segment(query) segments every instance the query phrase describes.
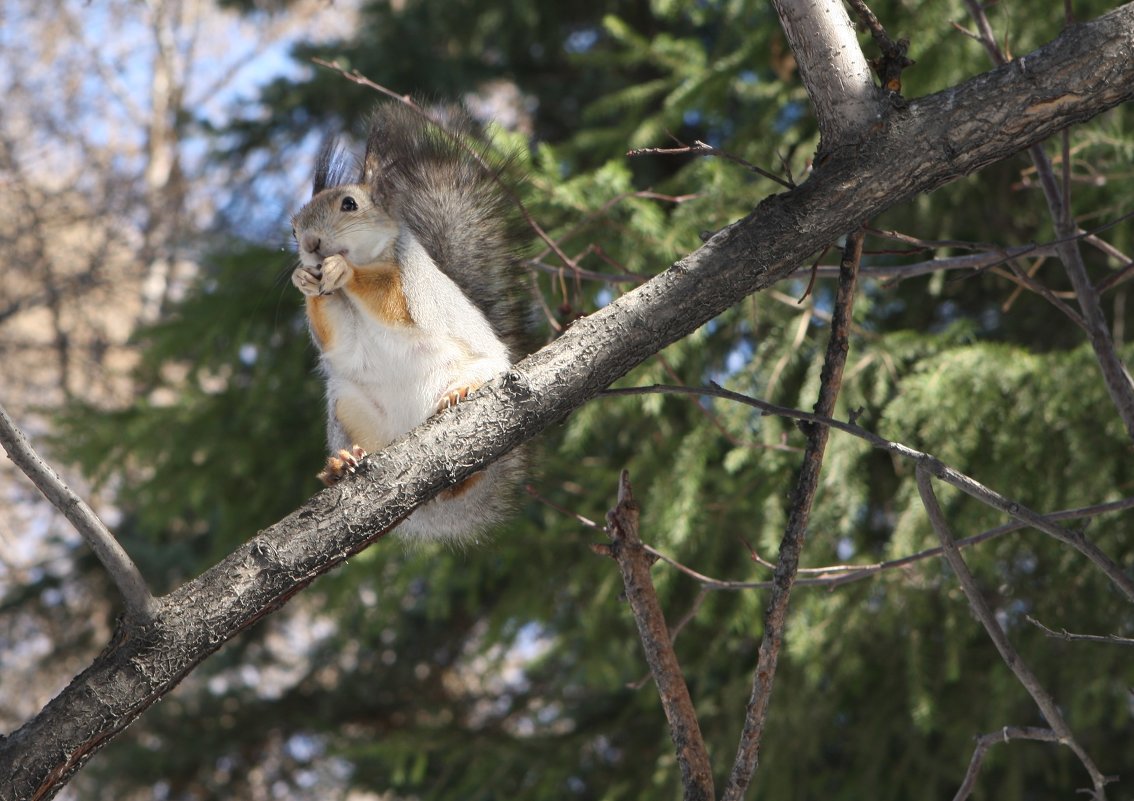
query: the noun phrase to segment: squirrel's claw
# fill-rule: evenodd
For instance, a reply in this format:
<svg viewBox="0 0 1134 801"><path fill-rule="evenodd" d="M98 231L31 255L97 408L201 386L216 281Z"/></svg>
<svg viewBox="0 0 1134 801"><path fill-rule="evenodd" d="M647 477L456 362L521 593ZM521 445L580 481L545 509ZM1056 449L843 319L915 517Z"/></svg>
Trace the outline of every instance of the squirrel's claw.
<svg viewBox="0 0 1134 801"><path fill-rule="evenodd" d="M355 473L362 459L367 456L367 452L358 445L353 445L349 450L341 449L337 455L333 455L327 459L326 465L317 477L327 487L333 486L347 476Z"/></svg>
<svg viewBox="0 0 1134 801"><path fill-rule="evenodd" d="M457 405L461 402L467 399L468 395L480 388L484 384L481 382L472 384L454 387L450 389L444 394L438 402L436 409L437 412L442 412L453 406Z"/></svg>

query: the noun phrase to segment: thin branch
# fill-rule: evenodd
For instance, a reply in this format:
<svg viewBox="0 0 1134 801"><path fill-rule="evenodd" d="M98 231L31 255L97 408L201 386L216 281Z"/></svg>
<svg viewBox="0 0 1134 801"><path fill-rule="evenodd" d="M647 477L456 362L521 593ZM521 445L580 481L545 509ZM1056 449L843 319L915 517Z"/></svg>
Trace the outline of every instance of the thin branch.
<svg viewBox="0 0 1134 801"><path fill-rule="evenodd" d="M610 554L618 565L625 587L625 593L635 619L644 651L666 715L680 768L686 801L711 801L715 798L711 766L694 708L673 647L672 639L650 578L650 568L653 560L643 548L638 531L640 508L633 497L627 470L620 473L617 505L607 513L607 530L611 537Z"/></svg>
<svg viewBox="0 0 1134 801"><path fill-rule="evenodd" d="M1003 496L972 478L946 465L934 456L887 439L858 425L768 402L724 389L715 384L705 387L694 388L665 385L611 389L601 394L614 396L621 395L648 394L660 392L720 397L754 407L768 414L828 426L865 440L874 447L911 461L930 464L935 476L992 507L1075 548L1099 568L1128 599L1134 602L1134 582L1123 570L1080 531L1062 528L1046 517L1017 502Z"/></svg>
<svg viewBox="0 0 1134 801"><path fill-rule="evenodd" d="M1030 616L1025 616L1027 621L1038 628L1047 636L1068 641L1081 641L1134 646L1134 639L1122 637L1115 635L1091 635L1070 633L1065 628L1057 632L1049 628Z"/></svg>
<svg viewBox="0 0 1134 801"><path fill-rule="evenodd" d="M1049 742L1060 742L1060 736L1051 730L1033 727L1004 727L1001 731L983 735L979 737L963 781L952 801L964 801L971 795L986 752L993 744L1006 743L1012 740L1031 740Z"/></svg>
<svg viewBox="0 0 1134 801"><path fill-rule="evenodd" d="M599 524L580 514L571 511L560 505L553 502L540 494L534 486L530 484L525 484L525 490L528 495L547 506L564 515L574 519L585 527L593 529L598 529L602 528Z"/></svg>
<svg viewBox="0 0 1134 801"><path fill-rule="evenodd" d="M1008 265L1011 271L1011 275L1004 275L1015 281L1019 287L1029 290L1046 300L1069 319L1085 333L1090 334L1086 322L1081 315L1065 303L1043 284L1037 281L1030 275L1018 266L1015 260L1008 260Z"/></svg>
<svg viewBox="0 0 1134 801"><path fill-rule="evenodd" d="M1006 664L1032 698L1061 743L1067 745L1076 755L1091 777L1095 800L1105 801L1105 786L1109 779L1102 774L1088 754L1077 741L1054 700L1041 685L1038 679L1011 644L982 595L955 542L933 490L930 470L927 462L919 462L916 471L918 490L931 524L943 547L945 557L957 578L966 596L971 610L983 626Z"/></svg>
<svg viewBox="0 0 1134 801"><path fill-rule="evenodd" d="M800 568L798 573L808 575L795 581L796 586L835 588L941 555L944 551L938 546L894 559L872 564L854 565L835 565L813 568ZM645 549L654 556L695 580L708 590L733 590L770 589L773 581L740 581L716 579L700 573L650 545L644 545ZM1058 511L1045 515L1046 520L1053 521L1082 518L1134 508L1134 497L1117 501ZM958 548L970 547L1027 527L1026 523L1016 520L957 541ZM1123 638L1104 638L1110 643ZM758 560L761 565L775 568L762 560Z"/></svg>
<svg viewBox="0 0 1134 801"><path fill-rule="evenodd" d="M677 638L683 629L695 618L709 593L710 589L706 587L701 587L688 610L670 629L670 638L671 644L676 645ZM647 673L637 681L626 684L629 689L637 690L642 688L651 678L651 674ZM652 553L652 549L643 544L643 548Z"/></svg>
<svg viewBox="0 0 1134 801"><path fill-rule="evenodd" d="M12 461L35 485L75 528L95 554L120 592L129 618L136 623L144 623L152 619L156 603L141 574L124 549L91 508L67 485L50 465L40 457L1 405L0 408L0 441Z"/></svg>
<svg viewBox="0 0 1134 801"><path fill-rule="evenodd" d="M1096 292L1101 294L1106 292L1134 277L1134 261L1131 261L1118 270L1099 281L1095 288Z"/></svg>
<svg viewBox="0 0 1134 801"><path fill-rule="evenodd" d="M635 157L643 155L699 155L720 157L739 165L788 189L796 188L791 178L785 179L736 155L724 150L709 145L697 139L692 146L684 145L673 148L662 148L658 147L633 149L627 152L627 157Z"/></svg>
<svg viewBox="0 0 1134 801"><path fill-rule="evenodd" d="M813 424L806 428L808 443L793 499L764 619L764 628L750 697L733 767L723 797L724 801L741 801L757 768L778 658L785 628L789 601L817 488L829 431L825 425ZM849 345L849 331L856 286L857 270L861 259L864 233L861 229L847 236L841 263L841 272L831 322L831 331L821 375L819 397L815 407L817 415L828 417L833 413L840 388Z"/></svg>
<svg viewBox="0 0 1134 801"><path fill-rule="evenodd" d="M571 269L575 277L582 280L587 280L613 284L628 283L639 285L649 280L650 276L641 276L628 273L613 274L596 272L579 267L562 266L550 264L534 259L525 259L522 264L536 270L553 275L560 275L564 269Z"/></svg>

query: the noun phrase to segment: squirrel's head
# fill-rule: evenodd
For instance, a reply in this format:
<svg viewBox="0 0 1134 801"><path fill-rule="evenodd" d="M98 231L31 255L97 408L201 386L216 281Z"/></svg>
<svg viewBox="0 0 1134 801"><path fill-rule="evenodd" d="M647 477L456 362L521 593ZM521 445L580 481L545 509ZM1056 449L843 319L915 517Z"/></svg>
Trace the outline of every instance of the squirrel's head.
<svg viewBox="0 0 1134 801"><path fill-rule="evenodd" d="M392 249L398 234L398 225L385 210L375 205L367 188L356 183L324 189L316 194L292 219L293 233L301 262L308 266L317 266L328 256L339 253L356 265L368 264L384 259Z"/></svg>

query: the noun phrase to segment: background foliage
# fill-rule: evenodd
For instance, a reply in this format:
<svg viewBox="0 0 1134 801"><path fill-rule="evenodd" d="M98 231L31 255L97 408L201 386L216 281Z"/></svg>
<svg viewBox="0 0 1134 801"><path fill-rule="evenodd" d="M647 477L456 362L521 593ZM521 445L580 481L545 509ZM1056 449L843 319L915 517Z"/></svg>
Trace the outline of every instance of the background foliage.
<svg viewBox="0 0 1134 801"><path fill-rule="evenodd" d="M416 549L385 541L313 586L267 624L229 645L89 765L74 784L83 799L163 798L346 797L446 799L679 798L678 776L659 703L646 670L615 568L586 547L603 536L554 507L532 501L488 542L470 550ZM294 49L298 63L319 55L415 97L458 97L499 81L517 86L532 130L498 137L529 175L521 190L532 215L589 271L648 277L699 245L701 235L742 216L778 186L725 159L625 155L627 149L701 140L774 171L782 161L801 179L816 145L815 125L770 4L761 2L467 3L369 2L349 39ZM114 491L126 546L162 590L193 576L316 490L324 407L283 240L290 200L267 194L280 173L310 159L310 143L322 131L355 131L377 95L323 69L266 84L239 121L212 132L212 160L258 166L215 221L199 282L159 323L142 331L137 400L112 412L75 403L59 418L60 443L91 477ZM1082 334L1047 303L991 271L863 283L840 414L941 459L1041 511L1092 504L1132 494L1134 462ZM833 590L797 589L753 799L950 798L967 763L975 734L1042 721L973 618L947 566L932 560ZM625 466L644 505L643 539L699 571L723 579L766 578L748 548L774 558L803 439L792 425L722 401L655 396L597 399L541 439L534 490L560 508L601 522ZM1124 774L1114 797L1133 795L1130 655L1123 648L1046 640L1023 616L1078 631L1134 635L1132 611L1078 554L1028 530L984 543L967 554L987 597L1102 769ZM824 279L801 304L805 278L747 300L631 373L624 384L716 382L776 402L809 409L815 397L833 285ZM935 545L908 467L836 433L831 440L804 564L871 563ZM701 593L694 581L660 565L654 575L671 622L697 608L676 644L719 776L730 764L755 664L763 600L759 591ZM926 239L1015 244L1052 239L1051 221L1023 155L894 210L873 224ZM949 25L966 19L959 2L890 1L873 4L889 31L912 39L906 96L935 92L987 68L981 48ZM1134 109L1123 108L1072 132L1075 209L1089 228L1130 210ZM983 798L1066 797L1086 779L1068 751L1042 743L994 748L979 782ZM633 284L534 273L556 326L596 308ZM1020 54L1058 34L1062 7L1015 0L997 5L992 23ZM1134 562L1128 514L1093 521L1089 534L1129 570ZM941 499L959 537L1003 522L971 501L944 491ZM964 252L959 246L920 250L871 237L866 265L896 264ZM1049 259L1035 277L1057 290L1068 289L1060 267ZM1120 286L1112 297L1115 329L1134 325ZM1101 236L1128 253L1134 228L1123 222ZM1087 249L1094 279L1120 266ZM1083 19L1106 10L1100 2L1075 4Z"/></svg>

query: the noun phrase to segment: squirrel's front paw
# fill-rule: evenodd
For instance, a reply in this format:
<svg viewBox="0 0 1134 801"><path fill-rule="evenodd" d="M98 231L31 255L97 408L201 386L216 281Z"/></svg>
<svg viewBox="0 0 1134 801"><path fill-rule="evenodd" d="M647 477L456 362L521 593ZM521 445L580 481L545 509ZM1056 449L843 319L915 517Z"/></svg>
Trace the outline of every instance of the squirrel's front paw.
<svg viewBox="0 0 1134 801"><path fill-rule="evenodd" d="M301 292L304 296L314 296L320 294L320 282L322 278L322 274L319 268L301 265L292 272L291 278L292 282Z"/></svg>
<svg viewBox="0 0 1134 801"><path fill-rule="evenodd" d="M345 286L351 276L352 268L350 264L342 254L332 254L324 259L322 263L322 278L320 286L321 294L329 294Z"/></svg>
<svg viewBox="0 0 1134 801"><path fill-rule="evenodd" d="M324 485L330 487L337 483L347 476L355 473L362 459L367 456L367 451L355 444L350 450L342 449L336 455L329 457L325 467L317 476Z"/></svg>
<svg viewBox="0 0 1134 801"><path fill-rule="evenodd" d="M469 393L473 392L482 386L484 382L477 382L472 384L455 386L446 391L439 400L436 407L436 412L441 412L453 406L455 406L466 399Z"/></svg>

